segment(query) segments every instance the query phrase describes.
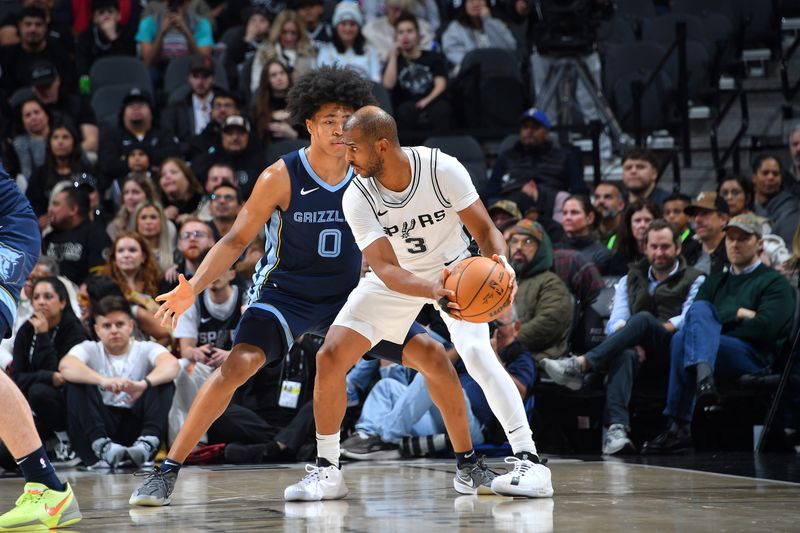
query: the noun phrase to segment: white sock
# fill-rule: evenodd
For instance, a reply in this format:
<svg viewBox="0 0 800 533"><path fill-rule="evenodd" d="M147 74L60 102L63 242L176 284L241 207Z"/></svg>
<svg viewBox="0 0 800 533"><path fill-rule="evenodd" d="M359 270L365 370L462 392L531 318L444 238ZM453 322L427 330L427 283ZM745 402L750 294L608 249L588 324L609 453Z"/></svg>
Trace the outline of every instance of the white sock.
<svg viewBox="0 0 800 533"><path fill-rule="evenodd" d="M338 468L339 467L340 449L340 433L336 432L335 434L327 435L322 435L316 432L317 448L317 457L325 459Z"/></svg>
<svg viewBox="0 0 800 533"><path fill-rule="evenodd" d="M480 386L493 413L503 427L514 454L525 452L537 453L523 403L515 384L492 350L489 338L487 325L456 321L446 316L445 321L451 333L451 338L468 372Z"/></svg>
<svg viewBox="0 0 800 533"><path fill-rule="evenodd" d="M62 443L70 443L70 439L67 432L65 431L54 431L55 434L58 440Z"/></svg>

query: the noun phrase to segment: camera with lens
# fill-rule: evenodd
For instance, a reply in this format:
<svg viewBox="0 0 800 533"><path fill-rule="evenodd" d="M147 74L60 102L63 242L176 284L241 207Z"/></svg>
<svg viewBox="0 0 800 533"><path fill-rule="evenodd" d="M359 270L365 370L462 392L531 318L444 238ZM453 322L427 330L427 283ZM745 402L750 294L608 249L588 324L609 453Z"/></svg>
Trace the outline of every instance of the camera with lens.
<svg viewBox="0 0 800 533"><path fill-rule="evenodd" d="M611 17L615 9L612 0L540 0L535 7L537 21L534 27L535 43L539 53L545 55L577 56L591 53L594 49L597 38L597 30L601 23Z"/></svg>

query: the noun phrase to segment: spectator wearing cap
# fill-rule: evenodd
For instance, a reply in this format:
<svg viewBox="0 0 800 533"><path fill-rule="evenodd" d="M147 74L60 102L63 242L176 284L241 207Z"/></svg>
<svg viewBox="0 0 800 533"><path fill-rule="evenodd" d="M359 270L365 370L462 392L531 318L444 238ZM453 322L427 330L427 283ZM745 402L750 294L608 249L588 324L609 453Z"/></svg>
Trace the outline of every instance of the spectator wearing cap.
<svg viewBox="0 0 800 533"><path fill-rule="evenodd" d="M333 29L329 22L322 18L325 13L324 0L296 0L293 5L298 15L298 19L303 23L305 30L317 50L326 43L332 42L333 36Z"/></svg>
<svg viewBox="0 0 800 533"><path fill-rule="evenodd" d="M608 429L603 445L603 453L608 455L634 450L633 442L629 439L630 421L628 408L636 369L662 383L669 367L669 343L672 336L682 325L684 318L705 278L698 270L688 266L680 254L680 234L664 219L655 219L645 231L645 258L632 265L628 273L616 285L612 311L606 327L607 336L604 341L581 356L545 361L543 367L555 382L574 390L583 388L583 375L593 369L608 373L604 419Z"/></svg>
<svg viewBox="0 0 800 533"><path fill-rule="evenodd" d="M753 169L752 180L754 192L754 210L757 215L768 218L771 223L773 233L779 236L787 243L791 243L795 229L800 221L800 201L787 190L782 190L782 165L776 157L771 155L760 155L753 161Z"/></svg>
<svg viewBox="0 0 800 533"><path fill-rule="evenodd" d="M213 148L218 149L221 137L222 127L226 119L232 115L241 115L240 100L233 94L220 87L215 87L214 91L214 95L211 102L211 111L210 120L201 133L192 137L189 144L189 154L186 160L192 160L198 156L206 153Z"/></svg>
<svg viewBox="0 0 800 533"><path fill-rule="evenodd" d="M440 55L420 47L420 23L414 15L400 12L388 30L395 38L388 54L388 58L382 79L382 85L390 91L400 131L417 130L446 130L449 126L451 110L444 93L447 87L447 66ZM376 19L375 24L381 19Z"/></svg>
<svg viewBox="0 0 800 533"><path fill-rule="evenodd" d="M56 66L50 60L41 60L32 66L30 81L34 94L45 106L51 116L57 121L63 121L67 120L78 126L81 136L81 147L90 160L96 161L99 141L99 133L95 114L87 97L68 90L64 86Z"/></svg>
<svg viewBox="0 0 800 533"><path fill-rule="evenodd" d="M268 39L260 45L251 63L244 65L239 87L248 103L256 93L261 83L263 70L270 61L276 59L286 66L292 77L295 81L314 68L316 61L316 49L306 33L303 25L294 11L290 10L285 10L278 15L273 22Z"/></svg>
<svg viewBox="0 0 800 533"><path fill-rule="evenodd" d="M366 78L377 83L381 83L381 64L377 53L367 42L362 32L364 22L363 15L357 2L345 0L336 5L332 21L334 30L332 42L328 45L321 47L317 59L317 66L338 65L350 67L358 71Z"/></svg>
<svg viewBox="0 0 800 533"><path fill-rule="evenodd" d="M547 229L549 234L555 238L560 237L556 233L558 224L551 224L556 206L556 197L559 191L566 191L572 194L588 194L588 190L583 180L583 173L580 161L574 153L556 145L549 139L549 132L552 127L550 120L544 112L536 108L530 108L520 115L519 140L499 155L494 164L486 195L490 197L499 195L514 200L524 214L532 207L536 207L539 214L539 220Z"/></svg>
<svg viewBox="0 0 800 533"><path fill-rule="evenodd" d="M118 0L91 0L92 21L88 28L77 37L76 60L77 72L79 76L88 75L91 67L97 59L110 56L136 56L136 47L133 33L129 27L120 24L121 17Z"/></svg>
<svg viewBox="0 0 800 533"><path fill-rule="evenodd" d="M229 40L226 45L224 57L224 66L228 79L230 88L234 90L239 87L239 72L245 62L252 60L259 45L267 41L271 24L269 12L263 6L252 6L244 10L242 17L245 24L240 38Z"/></svg>
<svg viewBox="0 0 800 533"><path fill-rule="evenodd" d="M457 72L465 55L472 50L479 48L499 48L515 52L517 44L511 32L502 21L492 16L486 0L462 1L457 10L455 18L447 26L442 36L442 46L445 56Z"/></svg>
<svg viewBox="0 0 800 533"><path fill-rule="evenodd" d="M89 171L91 166L84 156L79 144L79 133L69 121L53 125L50 130L45 151L44 165L35 169L30 179L26 194L34 211L40 218L40 226L43 227L44 217L47 211L49 198L51 192L59 181L71 179L73 175Z"/></svg>
<svg viewBox="0 0 800 533"><path fill-rule="evenodd" d="M644 445L643 453L669 453L692 446L690 427L696 402L713 405L718 399L714 378L734 379L744 374L761 372L768 368L790 333L795 303L795 295L786 279L779 273L761 263L760 257L762 223L752 214L743 214L732 218L725 226L725 246L731 262L729 271L710 275L702 285L684 320L683 326L673 337L670 344L671 364L667 402L664 412L669 424L664 432Z"/></svg>
<svg viewBox="0 0 800 533"><path fill-rule="evenodd" d="M693 220L697 239L701 244L700 248L685 254L688 264L696 268L705 274L717 274L722 272L729 264L726 252L724 229L729 219L729 210L727 202L714 192L701 192L693 202L684 210Z"/></svg>
<svg viewBox="0 0 800 533"><path fill-rule="evenodd" d="M180 149L176 139L154 126L154 116L150 94L145 90L135 87L124 97L118 123L113 127L106 127L102 135L98 164L101 181L101 187L104 191L112 181L128 174L127 155L128 146L141 142L148 147L151 165L159 165L164 158L180 154Z"/></svg>
<svg viewBox="0 0 800 533"><path fill-rule="evenodd" d="M668 192L656 186L658 175L658 163L653 153L649 150L638 148L633 148L624 155L622 161L623 183L629 195L628 199L629 203L638 199L650 201L662 208L665 199L669 196Z"/></svg>
<svg viewBox="0 0 800 533"><path fill-rule="evenodd" d="M163 81L163 72L168 62L173 59L193 54L210 55L214 43L211 22L198 13L191 0L178 0L174 2L154 2L150 7L153 11L141 19L135 39L139 46L142 61L148 67L155 87L159 88Z"/></svg>
<svg viewBox="0 0 800 533"><path fill-rule="evenodd" d="M249 122L242 115L233 115L228 117L223 125L219 147L212 147L206 154L202 154L192 161L192 165L198 176L206 176L209 168L216 163L226 163L234 168L236 177L236 184L239 189L244 200L248 199L257 179L264 167L264 153L259 141L251 135Z"/></svg>
<svg viewBox="0 0 800 533"><path fill-rule="evenodd" d="M69 186L54 195L48 210L48 217L52 231L43 238L42 245L43 253L55 259L59 266L60 273L79 286L86 277L99 271L105 263L111 243L103 227L90 221L90 198L86 191L79 187Z"/></svg>
<svg viewBox="0 0 800 533"><path fill-rule="evenodd" d="M17 27L20 39L18 43L0 47L0 65L3 74L0 78L0 86L5 92L8 97L18 89L29 86L30 74L30 67L41 60L48 60L59 67L62 81L66 89L77 92L77 77L72 67L71 52L75 48L65 46L48 35L48 14L40 7L30 5L22 9L17 20ZM73 35L69 34L67 38L71 41Z"/></svg>
<svg viewBox="0 0 800 533"><path fill-rule="evenodd" d="M517 276L518 290L515 301L521 323L518 339L524 346L530 350L537 362L549 357L555 358L562 357L567 349L567 339L570 328L572 313L572 304L570 294L564 282L551 270L553 266L553 248L549 237L539 222L523 219L515 224L508 232L509 260Z"/></svg>
<svg viewBox="0 0 800 533"><path fill-rule="evenodd" d="M180 141L182 154L188 155L190 139L194 136L201 134L211 120L211 107L214 95L214 87L215 79L213 62L209 56L195 55L191 57L190 69L187 78L190 93L184 98L167 106L161 117L161 125L166 133L175 137Z"/></svg>
<svg viewBox="0 0 800 533"><path fill-rule="evenodd" d="M420 50L430 51L435 32L427 20L417 18L414 14L416 0L385 0L385 15L373 19L364 26L363 33L367 41L377 52L381 62L385 64L389 59L391 54L395 52L400 35L396 35L397 25L402 14L413 16L417 23L417 45Z"/></svg>
<svg viewBox="0 0 800 533"><path fill-rule="evenodd" d="M496 227L502 232L509 228L522 219L522 215L519 208L516 203L510 200L498 200L489 206L487 211Z"/></svg>

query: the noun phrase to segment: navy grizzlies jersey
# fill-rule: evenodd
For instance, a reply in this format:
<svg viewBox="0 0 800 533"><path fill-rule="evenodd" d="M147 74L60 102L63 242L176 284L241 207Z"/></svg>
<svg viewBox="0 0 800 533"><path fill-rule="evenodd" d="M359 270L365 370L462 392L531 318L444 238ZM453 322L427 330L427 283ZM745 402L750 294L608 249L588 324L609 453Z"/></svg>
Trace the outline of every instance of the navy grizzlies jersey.
<svg viewBox="0 0 800 533"><path fill-rule="evenodd" d="M307 160L304 149L282 156L291 179L291 199L287 212L276 209L265 227L266 238L265 253L257 265L250 294L250 303L267 300L266 290L279 290L311 302L320 302L339 297L345 298L358 283L362 256L342 212L342 197L353 176L352 169L348 169L346 177L335 186L329 185L316 174Z"/></svg>

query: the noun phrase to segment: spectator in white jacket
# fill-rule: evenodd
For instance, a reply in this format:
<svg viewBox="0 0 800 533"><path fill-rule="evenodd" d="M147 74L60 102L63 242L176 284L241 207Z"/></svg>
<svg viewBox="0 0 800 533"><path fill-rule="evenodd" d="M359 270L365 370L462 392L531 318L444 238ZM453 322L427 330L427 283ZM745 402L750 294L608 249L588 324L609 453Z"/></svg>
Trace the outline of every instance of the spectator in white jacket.
<svg viewBox="0 0 800 533"><path fill-rule="evenodd" d="M382 68L377 52L367 44L361 29L364 24L363 15L357 3L349 0L341 1L336 7L332 20L334 28L333 42L320 48L317 58L317 66L341 65L350 67L360 72L365 77L376 83L381 81Z"/></svg>

